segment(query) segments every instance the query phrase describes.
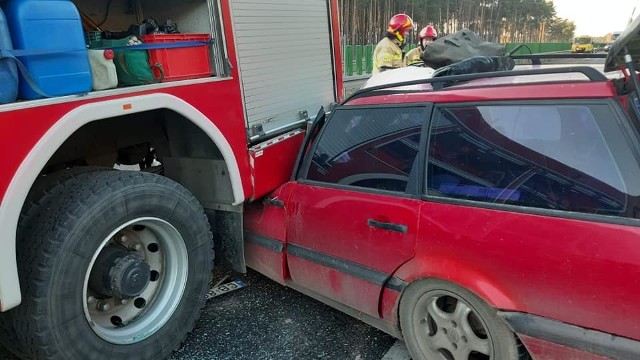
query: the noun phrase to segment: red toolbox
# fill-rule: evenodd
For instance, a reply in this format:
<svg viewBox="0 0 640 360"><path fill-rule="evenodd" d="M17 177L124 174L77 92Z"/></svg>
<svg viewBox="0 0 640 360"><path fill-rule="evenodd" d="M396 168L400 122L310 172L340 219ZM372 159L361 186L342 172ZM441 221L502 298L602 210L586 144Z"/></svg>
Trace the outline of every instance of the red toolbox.
<svg viewBox="0 0 640 360"><path fill-rule="evenodd" d="M206 34L157 34L153 35L144 35L141 37L143 42L147 44L154 44L184 42L201 42L201 45L190 46L162 49L156 49L148 50L149 54L149 60L156 78L165 81L170 81L206 77L211 76L212 72L210 62L210 35ZM160 64L162 68L161 72L156 65Z"/></svg>

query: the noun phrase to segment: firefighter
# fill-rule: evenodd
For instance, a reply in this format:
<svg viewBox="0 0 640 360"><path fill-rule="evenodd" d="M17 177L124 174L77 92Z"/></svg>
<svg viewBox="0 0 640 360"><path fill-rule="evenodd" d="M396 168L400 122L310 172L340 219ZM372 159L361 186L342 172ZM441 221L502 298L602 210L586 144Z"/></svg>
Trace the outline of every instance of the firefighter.
<svg viewBox="0 0 640 360"><path fill-rule="evenodd" d="M390 19L386 35L377 45L373 54L373 75L385 70L403 67L405 66L403 58L403 49L405 42L405 35L407 31L414 28L413 20L407 14L397 14Z"/></svg>
<svg viewBox="0 0 640 360"><path fill-rule="evenodd" d="M429 44L437 39L437 32L434 26L428 25L420 31L418 38L419 40L418 46L407 53L405 57L405 65L424 65L421 57L426 48Z"/></svg>

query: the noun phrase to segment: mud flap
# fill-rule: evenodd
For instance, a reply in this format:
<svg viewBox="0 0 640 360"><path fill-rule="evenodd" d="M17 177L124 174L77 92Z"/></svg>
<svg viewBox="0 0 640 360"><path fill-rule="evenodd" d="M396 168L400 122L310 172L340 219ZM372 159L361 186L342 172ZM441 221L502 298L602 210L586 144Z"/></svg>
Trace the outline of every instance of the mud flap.
<svg viewBox="0 0 640 360"><path fill-rule="evenodd" d="M215 247L215 265L231 269L237 272L246 273L246 264L244 254L243 225L243 219L242 206L234 206L222 205L217 209L204 209L211 225Z"/></svg>

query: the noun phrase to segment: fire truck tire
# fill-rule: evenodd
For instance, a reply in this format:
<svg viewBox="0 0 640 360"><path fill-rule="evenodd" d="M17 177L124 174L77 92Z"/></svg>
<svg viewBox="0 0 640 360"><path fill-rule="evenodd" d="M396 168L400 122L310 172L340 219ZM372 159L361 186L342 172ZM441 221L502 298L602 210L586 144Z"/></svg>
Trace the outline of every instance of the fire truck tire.
<svg viewBox="0 0 640 360"><path fill-rule="evenodd" d="M213 264L213 241L208 221L200 204L187 189L171 180L155 174L132 171L96 171L78 175L62 182L60 191L52 195L46 212L25 231L25 241L19 244L18 259L24 303L11 312L13 326L27 358L42 359L110 359L116 358L164 359L179 347L193 327L205 302Z"/></svg>
<svg viewBox="0 0 640 360"><path fill-rule="evenodd" d="M31 228L30 224L39 219L42 214L41 209L46 208L50 205L52 198L56 198L63 189L61 185L66 181L78 175L91 172L108 170L110 168L85 166L87 167L76 167L57 171L38 178L30 190L21 211L20 218L17 230L17 238L19 243L23 241L26 230ZM4 313L0 313L0 344L1 344L19 357L24 358L26 354L20 345L16 335L16 331L13 325L12 311Z"/></svg>
<svg viewBox="0 0 640 360"><path fill-rule="evenodd" d="M9 313L3 313L0 317L0 344L2 345L16 355L21 358L25 358L26 354L22 351L22 347L17 346L18 342L15 329L13 325L13 320Z"/></svg>
<svg viewBox="0 0 640 360"><path fill-rule="evenodd" d="M18 238L25 233L25 229L29 229L32 222L37 221L42 214L41 209L49 206L51 198L57 197L61 190L63 190L62 184L68 180L79 175L92 172L115 170L103 167L85 166L59 170L38 178L30 190L28 194L22 209L18 226L17 233Z"/></svg>

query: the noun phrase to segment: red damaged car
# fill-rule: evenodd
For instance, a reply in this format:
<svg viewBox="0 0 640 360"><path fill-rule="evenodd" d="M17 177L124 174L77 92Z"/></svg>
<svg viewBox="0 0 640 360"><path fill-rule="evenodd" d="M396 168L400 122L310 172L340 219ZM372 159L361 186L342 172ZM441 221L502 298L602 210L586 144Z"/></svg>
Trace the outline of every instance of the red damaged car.
<svg viewBox="0 0 640 360"><path fill-rule="evenodd" d="M286 285L320 300L404 340L413 359L640 359L640 118L637 83L631 76L640 44L638 18L615 44L603 70L588 66L519 66L510 71L460 75L376 86L359 91L327 115L320 113L312 126L292 178L262 202L251 203L245 210L246 265ZM629 48L632 57L621 56Z"/></svg>

